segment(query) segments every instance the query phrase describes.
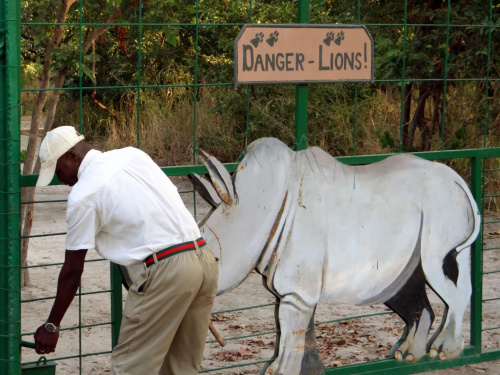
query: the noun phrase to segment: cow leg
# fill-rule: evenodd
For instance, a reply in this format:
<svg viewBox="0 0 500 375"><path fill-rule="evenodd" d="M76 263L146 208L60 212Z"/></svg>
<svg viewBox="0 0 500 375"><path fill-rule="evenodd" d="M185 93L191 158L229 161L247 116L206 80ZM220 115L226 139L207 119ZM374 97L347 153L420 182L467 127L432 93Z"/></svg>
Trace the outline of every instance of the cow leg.
<svg viewBox="0 0 500 375"><path fill-rule="evenodd" d="M426 354L426 349L427 337L434 318L434 314L428 299L425 286L426 282L420 262L414 272L405 285L389 300L385 304L399 315L406 324L402 335L399 341L395 344L391 350L391 356L395 357L398 361L406 360L411 362L417 360Z"/></svg>
<svg viewBox="0 0 500 375"><path fill-rule="evenodd" d="M283 297L280 302L278 310L278 318L280 335L279 338L279 347L276 358L270 365L262 370L261 374L286 375L315 375L324 374L325 368L318 354L315 341L314 320L315 305L310 306L299 296L295 294L290 294Z"/></svg>
<svg viewBox="0 0 500 375"><path fill-rule="evenodd" d="M429 284L438 295L444 302L446 306L443 314L442 323L431 339L428 344L429 355L434 358L438 355L440 359L453 358L459 356L464 347L464 343L462 335L462 319L472 291L470 273L469 261L470 247L458 253L454 250L450 251L442 262L431 262L427 263L423 260L423 268Z"/></svg>

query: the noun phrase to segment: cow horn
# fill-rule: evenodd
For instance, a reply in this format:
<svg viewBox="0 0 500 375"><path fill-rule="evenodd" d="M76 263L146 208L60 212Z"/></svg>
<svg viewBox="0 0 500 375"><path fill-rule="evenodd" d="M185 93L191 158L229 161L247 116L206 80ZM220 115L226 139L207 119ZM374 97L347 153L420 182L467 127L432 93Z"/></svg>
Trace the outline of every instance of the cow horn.
<svg viewBox="0 0 500 375"><path fill-rule="evenodd" d="M211 183L204 178L196 174L188 175L188 176L194 184L196 190L201 196L204 200L208 202L211 206L215 208L219 206L222 201L214 187Z"/></svg>
<svg viewBox="0 0 500 375"><path fill-rule="evenodd" d="M235 202L235 195L234 186L230 175L224 165L213 156L200 149L198 155L208 171L214 187L220 197L226 204L231 205Z"/></svg>

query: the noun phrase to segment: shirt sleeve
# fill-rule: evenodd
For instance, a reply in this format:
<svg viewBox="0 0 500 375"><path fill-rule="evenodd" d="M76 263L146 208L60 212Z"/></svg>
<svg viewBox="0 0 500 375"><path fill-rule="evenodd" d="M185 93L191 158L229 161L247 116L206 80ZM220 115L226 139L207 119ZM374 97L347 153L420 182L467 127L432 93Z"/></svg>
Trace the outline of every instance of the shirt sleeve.
<svg viewBox="0 0 500 375"><path fill-rule="evenodd" d="M66 239L66 250L74 250L95 249L95 239L100 229L100 220L95 208L90 205L77 205L79 206L68 207L66 214L66 220L68 228Z"/></svg>

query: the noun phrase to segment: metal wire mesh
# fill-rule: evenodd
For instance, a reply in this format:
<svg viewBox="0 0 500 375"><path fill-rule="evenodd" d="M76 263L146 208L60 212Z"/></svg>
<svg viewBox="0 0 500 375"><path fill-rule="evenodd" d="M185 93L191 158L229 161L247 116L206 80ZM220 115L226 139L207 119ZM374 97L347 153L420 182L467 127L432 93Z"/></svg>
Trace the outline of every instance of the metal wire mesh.
<svg viewBox="0 0 500 375"><path fill-rule="evenodd" d="M71 22L36 21L31 17L20 23L21 0L15 2L16 10L0 8L0 37L10 28L16 36L21 28L52 28L58 26L72 29L78 37L78 63L77 84L71 87L25 88L13 87L24 94L45 92L78 95L78 124L82 133L88 131L84 104L89 93L95 90L130 91L134 93L135 146L143 147L143 113L148 109L143 99L157 90L186 90L192 101L191 119L192 137L190 148L191 164L195 164L196 153L200 142L199 130L200 118L200 89L232 89L233 81L217 82L201 81L206 76L199 58L204 54L199 35L215 27L230 29L234 38L243 24L254 22L256 8L261 4L253 1L241 2L246 14L245 20L217 22L199 19L204 6L203 0L193 1L193 21L188 23L162 22L145 22L143 12L147 7L147 1L138 0L135 22L110 22L85 19L85 2L79 1ZM478 90L483 90L481 135L478 147L484 150L427 153L420 156L430 159L470 160L471 172L469 178L481 208L498 201L499 193L488 183L498 177L499 150L491 148L485 151L494 139L491 135L492 117L490 90L500 79L492 69L492 59L498 59L493 37L500 26L495 18L495 6L492 0L484 3L484 22L461 24L455 23L455 4L447 0L442 23L417 23L409 21L412 10L408 1L401 2L400 17L392 17L390 22L377 22L383 19L382 15L371 15L364 12L369 3L358 0L351 9L338 17L367 27L375 38L379 30L396 30L401 39L398 64L394 74L377 77L371 89L375 91L387 84L396 84L400 89L398 126L387 133L387 139L397 140L390 152L405 152L405 132L408 125L405 113L406 92L403 88L409 85L439 84L442 90L440 108L439 141L432 145L433 150L450 150L446 126L446 115L453 110L448 98L450 85L477 85ZM80 374L88 371L87 357L108 355L116 342L121 312L121 286L116 270L112 269L110 285L101 290L79 291L77 303L78 318L68 331L76 332L77 348L73 348L74 354L53 358L57 361L78 360ZM84 71L86 55L89 47L84 45L85 37L91 31L103 26L128 28L138 30L135 44L137 60L129 63L128 70L136 72L129 80L117 81L115 85L90 84ZM145 67L142 62L145 47L142 36L151 29L166 27L188 30L193 39L193 68L192 81L151 82L141 74ZM21 338L32 336L31 331L21 333L22 319L19 305L29 306L54 299L53 295L21 299L16 276L22 268L3 252L0 268L10 275L9 280L0 286L2 302L10 300L9 313L1 309L2 343L0 353L11 353ZM499 327L483 327L481 321L483 304L496 302L500 297L492 296L484 297L481 288L483 278L495 275L499 270L490 268L483 270L483 252L497 253L498 247L482 249L480 244L476 249L476 258L472 259L475 294L472 299L470 347L459 360L446 364L449 366L500 358L500 350L487 354L483 353L482 336ZM450 36L456 29L469 33L482 32L487 41L485 68L476 76L449 76L454 57L450 51ZM444 53L441 76L416 75L408 67L414 51L408 46L417 28L431 28L441 35ZM299 151L310 145L321 145L321 140L308 138L308 129L322 123L309 113L308 102L326 85L298 85L293 96L295 109L292 146ZM350 126L350 149L340 154L354 157L340 159L349 164L372 163L386 156L364 156L360 136L365 121L359 118L362 102L361 98L366 95L366 84L353 84L351 94L352 113L348 117ZM8 132L2 135L2 150L16 148L8 155L2 154L1 167L15 167L19 171L19 125L12 93L4 93L3 88L0 104L3 113L10 113ZM103 293L110 293L110 318L94 324L82 322L82 310L86 307L85 297ZM331 373L374 371L408 373L440 368L442 364L435 362L407 366L403 371L399 364L385 363L331 370ZM84 344L85 330L102 325L110 326L110 350L94 352ZM253 139L255 123L251 110L251 101L257 99L250 86L242 89L245 110L242 149ZM292 4L296 17L292 22L305 23L314 22L316 1L300 1ZM9 220L10 225L19 223L18 213L10 210L13 195L19 194L19 188L2 187L2 215L12 216ZM204 172L203 167L183 164L177 167L164 167L165 174L173 176ZM2 232L2 239L18 241L22 238L41 238L64 235L64 231L19 236ZM42 269L49 274L55 272L62 262L26 266L31 269ZM0 53L2 69L20 69L20 64L13 59L6 61ZM0 361L18 366L20 358L14 354L1 355ZM20 176L20 187L34 186L37 176ZM367 314L353 317L316 322L319 325L373 316ZM224 338L228 340L241 340L258 335L274 335L275 331ZM63 199L22 202L21 204L64 203ZM262 364L266 361L255 361L228 367L237 367ZM290 22L285 11L281 19L276 18L267 22ZM271 306L270 305L242 306L237 311ZM88 267L105 263L100 259L90 259ZM484 220L484 229L498 221ZM188 189L184 193L196 200L193 190ZM202 371L219 372L222 366ZM236 164L227 164L229 170L234 170ZM0 52L4 48L0 38ZM19 45L14 50L17 54L20 49ZM291 96L288 91L283 97Z"/></svg>

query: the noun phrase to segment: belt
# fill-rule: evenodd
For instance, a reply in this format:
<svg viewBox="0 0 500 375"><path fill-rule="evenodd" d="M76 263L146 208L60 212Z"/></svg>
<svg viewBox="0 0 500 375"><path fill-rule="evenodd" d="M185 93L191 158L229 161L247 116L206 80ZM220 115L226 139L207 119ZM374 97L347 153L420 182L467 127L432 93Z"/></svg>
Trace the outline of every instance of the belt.
<svg viewBox="0 0 500 375"><path fill-rule="evenodd" d="M146 267L150 267L151 265L155 264L155 254L156 256L157 262L168 257L185 251L196 250L195 241L190 241L174 245L169 247L161 250L152 255L148 256L144 261ZM200 248L206 245L205 240L201 237L196 239L196 243Z"/></svg>

